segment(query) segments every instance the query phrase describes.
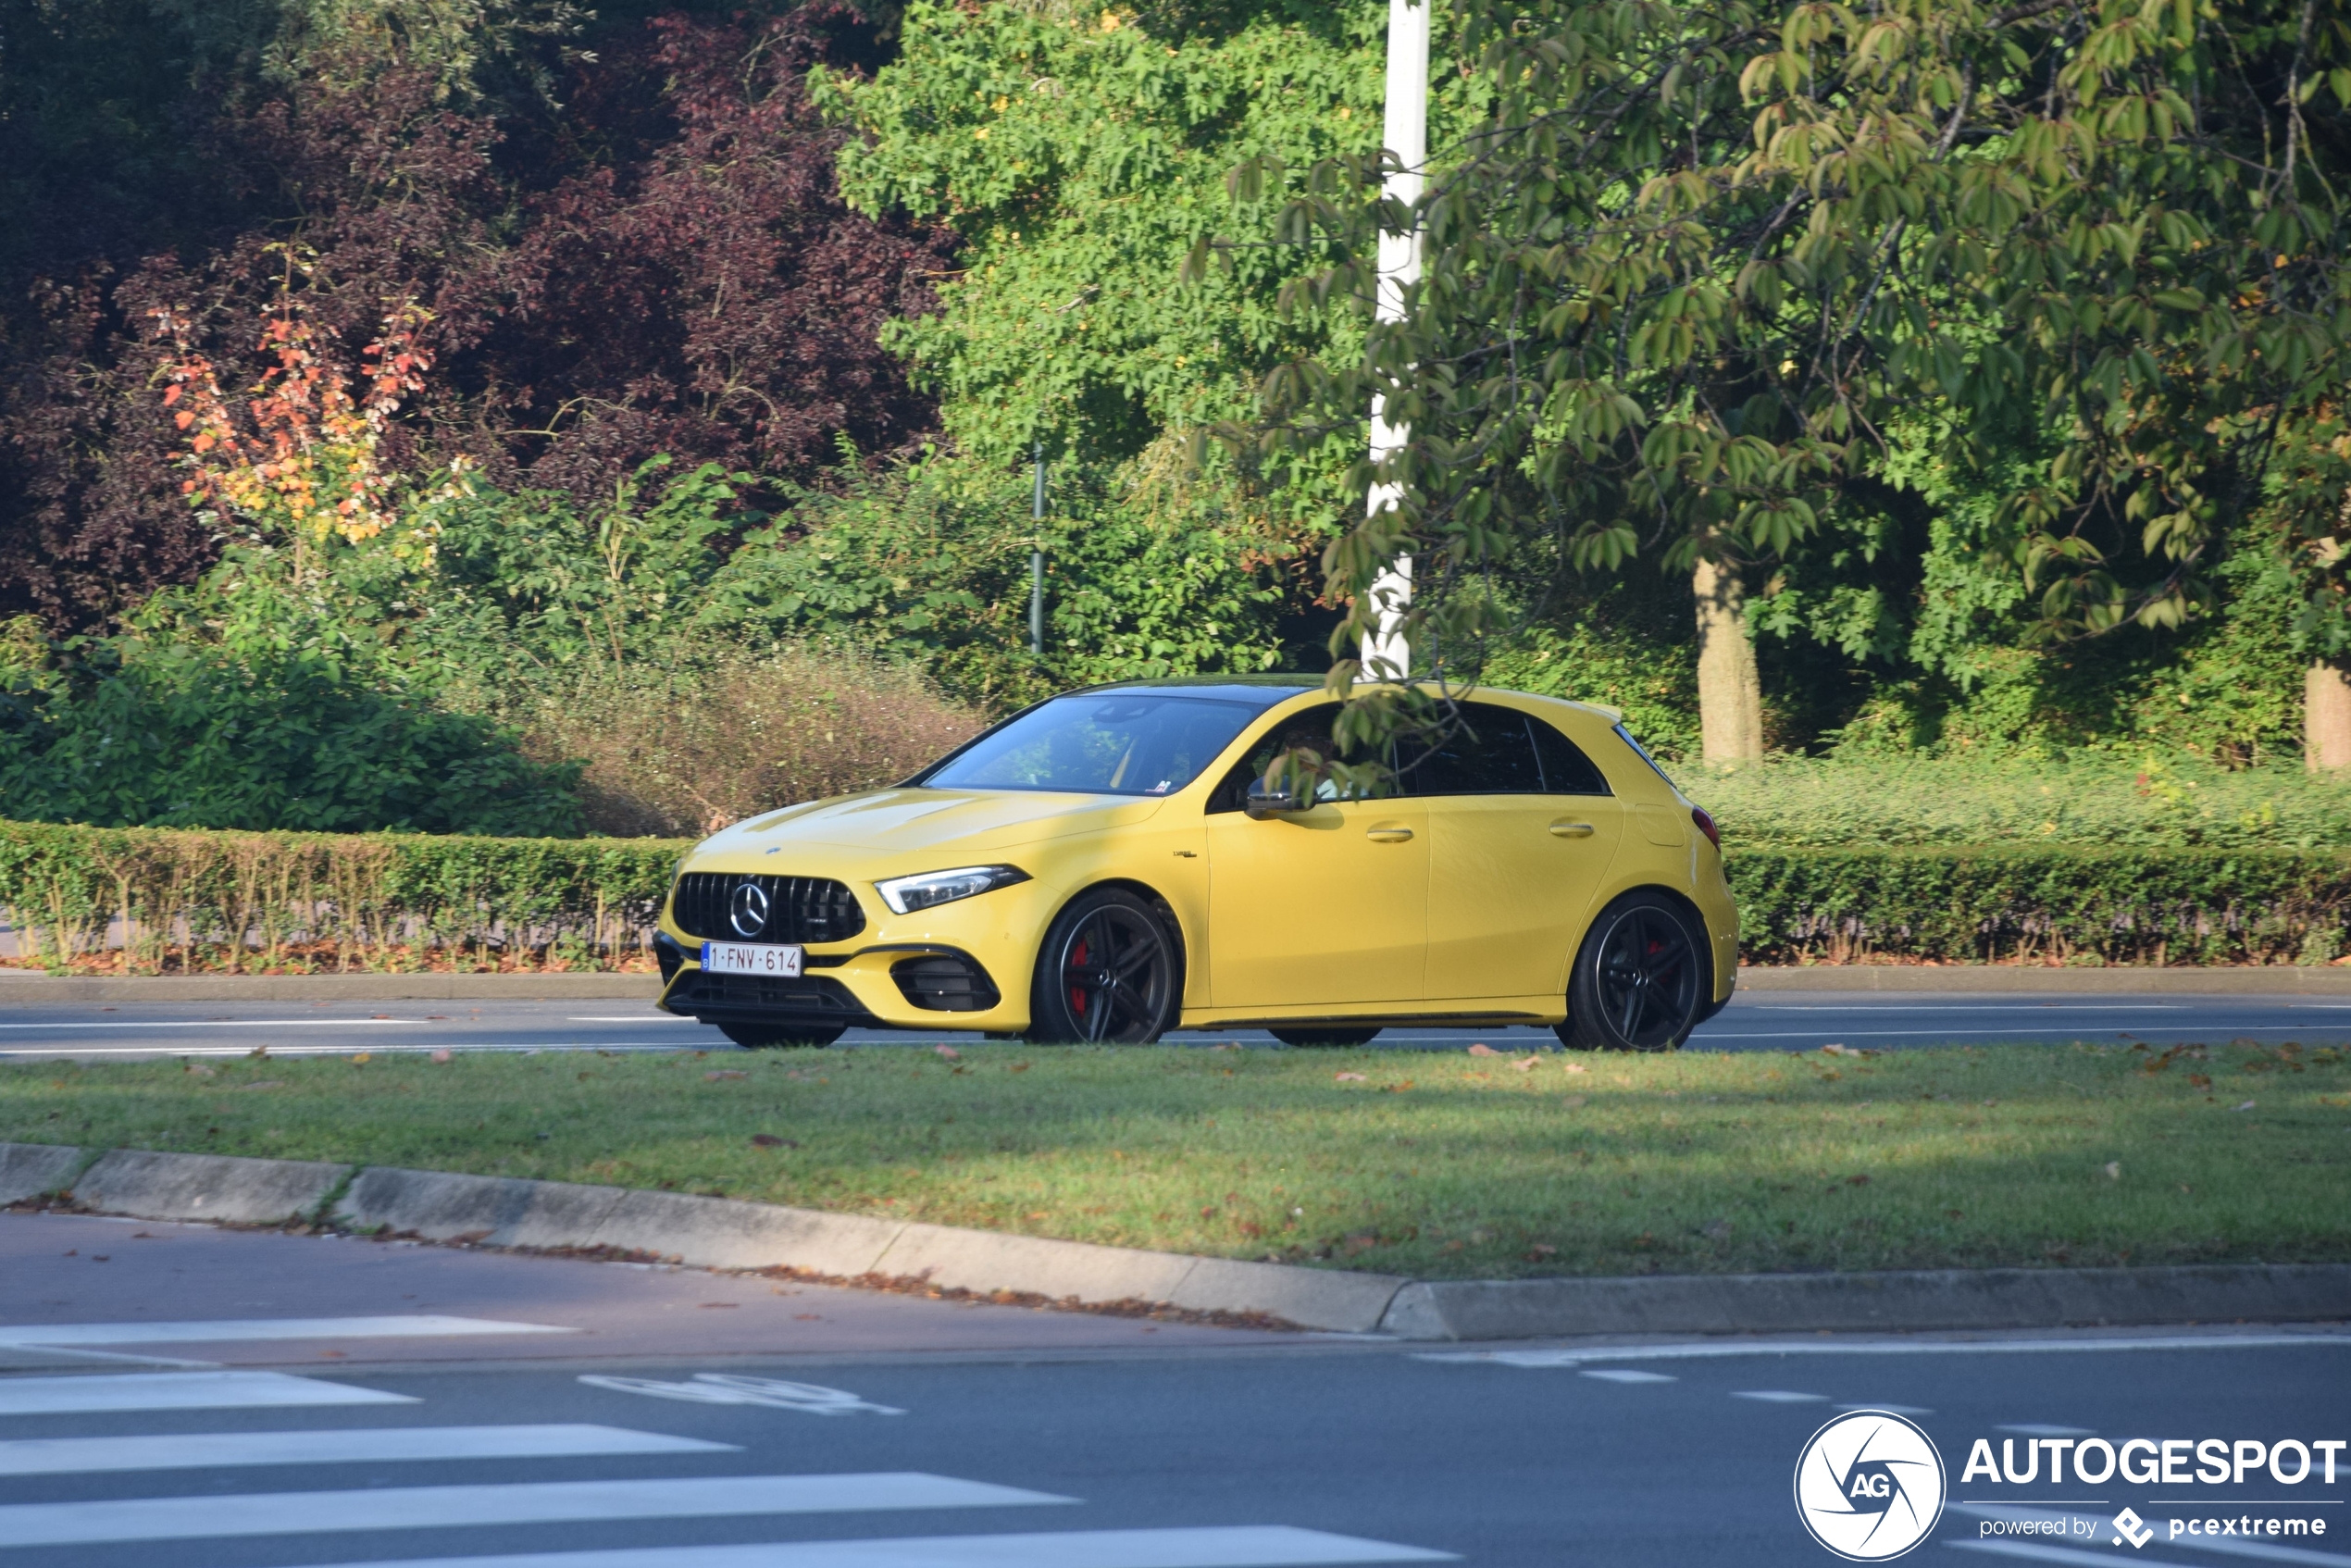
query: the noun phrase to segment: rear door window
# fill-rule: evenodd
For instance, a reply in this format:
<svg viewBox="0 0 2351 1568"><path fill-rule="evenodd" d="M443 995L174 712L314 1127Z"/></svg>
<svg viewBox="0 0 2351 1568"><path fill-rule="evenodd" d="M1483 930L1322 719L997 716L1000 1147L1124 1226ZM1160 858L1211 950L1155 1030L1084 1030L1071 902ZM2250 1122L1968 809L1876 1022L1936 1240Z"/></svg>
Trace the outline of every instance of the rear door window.
<svg viewBox="0 0 2351 1568"><path fill-rule="evenodd" d="M1399 787L1402 793L1418 796L1545 793L1544 774L1526 716L1519 711L1487 703L1463 703L1451 733L1432 751L1423 741L1409 740L1399 742Z"/></svg>

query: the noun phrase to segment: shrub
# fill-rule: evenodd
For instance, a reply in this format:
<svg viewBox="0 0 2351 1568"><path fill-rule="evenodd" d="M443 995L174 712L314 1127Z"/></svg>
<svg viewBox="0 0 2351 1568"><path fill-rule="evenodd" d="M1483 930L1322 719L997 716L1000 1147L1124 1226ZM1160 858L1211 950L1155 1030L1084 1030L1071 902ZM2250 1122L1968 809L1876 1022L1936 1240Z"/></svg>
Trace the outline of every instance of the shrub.
<svg viewBox="0 0 2351 1568"><path fill-rule="evenodd" d="M675 861L687 846L675 841L226 833L0 822L0 900L33 959L55 970L100 957L112 922L122 948L114 962L126 970L481 967L639 967Z"/></svg>
<svg viewBox="0 0 2351 1568"><path fill-rule="evenodd" d="M548 696L529 726L531 744L544 753L584 761L581 793L586 822L594 833L689 837L775 806L887 785L910 775L977 732L978 716L939 696L914 670L848 653L788 649L768 657L729 656L690 673L641 666L601 666L559 696Z"/></svg>
<svg viewBox="0 0 2351 1568"><path fill-rule="evenodd" d="M1853 962L1874 957L1966 962L2191 964L2289 963L2332 956L2351 922L2351 853L2331 851L1983 846L1920 848L1740 847L1734 841L1726 865L1740 913L1742 954L1750 963Z"/></svg>

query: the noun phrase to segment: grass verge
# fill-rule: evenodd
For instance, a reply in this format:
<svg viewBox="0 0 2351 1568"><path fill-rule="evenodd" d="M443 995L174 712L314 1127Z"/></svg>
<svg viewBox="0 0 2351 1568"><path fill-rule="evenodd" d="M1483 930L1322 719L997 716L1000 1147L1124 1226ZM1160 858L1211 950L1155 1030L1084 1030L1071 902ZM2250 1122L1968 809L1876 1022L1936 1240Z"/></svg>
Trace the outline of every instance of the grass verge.
<svg viewBox="0 0 2351 1568"><path fill-rule="evenodd" d="M2080 1045L1855 1053L1493 1057L1354 1052L975 1047L954 1059L905 1048L760 1054L392 1056L0 1066L0 1139L331 1160L687 1191L1119 1245L1449 1277L1938 1266L2085 1265L2351 1260L2351 1212L2327 1199L2351 1174L2351 1064L2334 1049Z"/></svg>

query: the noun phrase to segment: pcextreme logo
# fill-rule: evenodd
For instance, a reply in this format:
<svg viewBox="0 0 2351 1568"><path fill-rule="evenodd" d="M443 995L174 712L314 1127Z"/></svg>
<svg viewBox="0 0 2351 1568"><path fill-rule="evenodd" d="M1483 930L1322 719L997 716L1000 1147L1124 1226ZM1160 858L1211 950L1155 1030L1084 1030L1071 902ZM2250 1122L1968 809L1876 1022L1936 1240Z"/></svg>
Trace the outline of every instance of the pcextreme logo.
<svg viewBox="0 0 2351 1568"><path fill-rule="evenodd" d="M1804 1446L1796 1468L1794 1489L1798 1513L1810 1534L1827 1550L1847 1561L1872 1562L1900 1557L1927 1537L1940 1518L1947 1497L1947 1477L1941 1457L1928 1436L1913 1423L1888 1412L1862 1410L1846 1413L1820 1427Z"/></svg>

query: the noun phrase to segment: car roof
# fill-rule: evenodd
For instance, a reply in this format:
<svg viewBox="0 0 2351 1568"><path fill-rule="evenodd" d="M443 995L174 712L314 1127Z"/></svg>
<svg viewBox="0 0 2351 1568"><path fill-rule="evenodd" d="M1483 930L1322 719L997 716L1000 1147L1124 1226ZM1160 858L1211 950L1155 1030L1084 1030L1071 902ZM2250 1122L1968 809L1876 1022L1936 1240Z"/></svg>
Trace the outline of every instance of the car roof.
<svg viewBox="0 0 2351 1568"><path fill-rule="evenodd" d="M1135 678L1079 689L1065 695L1098 694L1154 690L1168 690L1248 702L1269 708L1305 691L1321 690L1325 677L1312 672L1278 672L1263 674L1176 676ZM1465 700L1503 697L1586 711L1612 724L1622 720L1621 711L1606 705L1494 687L1480 686L1463 690L1461 694Z"/></svg>

